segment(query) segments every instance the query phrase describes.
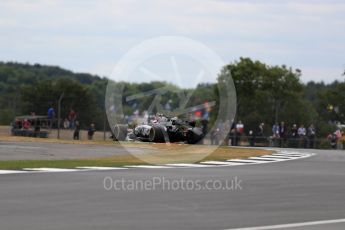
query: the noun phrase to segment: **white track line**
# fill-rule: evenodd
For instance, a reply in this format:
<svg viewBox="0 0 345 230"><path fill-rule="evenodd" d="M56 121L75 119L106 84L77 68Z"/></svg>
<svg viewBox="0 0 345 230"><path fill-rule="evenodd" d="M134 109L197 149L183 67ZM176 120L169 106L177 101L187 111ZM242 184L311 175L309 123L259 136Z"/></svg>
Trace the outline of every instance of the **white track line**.
<svg viewBox="0 0 345 230"><path fill-rule="evenodd" d="M290 154L294 154L295 153L300 154L300 152L293 151L281 150L278 152L285 154L286 153Z"/></svg>
<svg viewBox="0 0 345 230"><path fill-rule="evenodd" d="M244 165L247 163L233 163L225 161L204 161L206 162L201 162L201 164L205 164L216 165L233 166L240 165Z"/></svg>
<svg viewBox="0 0 345 230"><path fill-rule="evenodd" d="M258 160L271 162L280 161L284 161L285 159L284 160L275 158L276 159L272 158L258 157L251 157L247 159L252 160Z"/></svg>
<svg viewBox="0 0 345 230"><path fill-rule="evenodd" d="M10 170L0 170L0 175L7 174L15 174L26 173L26 171L22 171Z"/></svg>
<svg viewBox="0 0 345 230"><path fill-rule="evenodd" d="M228 230L262 230L279 229L292 228L310 226L321 225L332 224L341 223L345 223L345 219L337 219L333 220L328 220L309 222L300 223L296 223L277 225L265 226L253 227L245 228L227 229ZM327 229L327 226L326 228L323 229Z"/></svg>
<svg viewBox="0 0 345 230"><path fill-rule="evenodd" d="M227 162L234 162L243 163L252 164L263 163L263 161L254 160L244 159L236 159L232 160L227 160Z"/></svg>
<svg viewBox="0 0 345 230"><path fill-rule="evenodd" d="M134 165L132 166L125 166L123 167L132 168L138 168L153 169L162 169L171 168L173 167L164 166L148 165Z"/></svg>
<svg viewBox="0 0 345 230"><path fill-rule="evenodd" d="M285 157L280 156L266 155L262 156L260 156L266 158L279 159L286 160L291 159L295 159L295 157L291 158L293 157L287 157L283 156Z"/></svg>
<svg viewBox="0 0 345 230"><path fill-rule="evenodd" d="M175 163L173 164L166 164L167 166L178 167L193 168L209 167L215 167L211 165L209 165L195 164L179 163Z"/></svg>
<svg viewBox="0 0 345 230"><path fill-rule="evenodd" d="M199 163L192 164L186 163L174 163L163 165L135 165L120 167L97 167L91 166L77 167L73 169L53 168L24 168L23 171L15 170L0 170L0 175L26 173L33 173L56 172L78 172L94 170L116 170L134 168L152 169L185 168L200 168L211 167L232 166L245 165L260 164L280 162L299 159L306 158L316 154L310 153L301 153L285 151L276 151L278 152L271 155L265 155L257 157L252 157L245 159L232 159L225 161L207 161Z"/></svg>
<svg viewBox="0 0 345 230"><path fill-rule="evenodd" d="M279 153L288 154L295 154L300 155L298 154L302 154L304 153L293 151L289 151L283 150L278 152L281 152Z"/></svg>
<svg viewBox="0 0 345 230"><path fill-rule="evenodd" d="M40 172L76 172L81 171L83 170L77 169L72 169L56 168L24 168L23 170L29 171Z"/></svg>
<svg viewBox="0 0 345 230"><path fill-rule="evenodd" d="M81 169L92 170L121 170L126 169L128 168L120 167L95 167L89 166L91 167L77 167L77 169Z"/></svg>
<svg viewBox="0 0 345 230"><path fill-rule="evenodd" d="M299 155L295 154L271 154L274 156L289 157L300 157L305 155L307 154L297 154Z"/></svg>

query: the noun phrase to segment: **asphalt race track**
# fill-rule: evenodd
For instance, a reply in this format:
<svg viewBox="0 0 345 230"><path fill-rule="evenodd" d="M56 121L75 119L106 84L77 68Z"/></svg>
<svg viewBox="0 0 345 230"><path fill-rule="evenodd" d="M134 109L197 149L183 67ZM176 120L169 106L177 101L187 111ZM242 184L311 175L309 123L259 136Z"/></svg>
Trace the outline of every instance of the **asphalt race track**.
<svg viewBox="0 0 345 230"><path fill-rule="evenodd" d="M345 229L345 152L339 151L297 150L301 152L309 151L317 154L309 158L267 164L226 167L166 169L141 169L110 171L65 172L61 173L29 174L0 175L0 229L12 230L25 229L39 230L62 229L84 230L107 229L232 229L241 228L264 229ZM104 188L105 177L111 181L149 181L156 177L170 181L179 180L199 182L204 186L207 181L220 181L224 183L235 179L241 181L240 188L229 190L196 190L180 189L164 189L162 184L148 191L139 190L127 191Z"/></svg>

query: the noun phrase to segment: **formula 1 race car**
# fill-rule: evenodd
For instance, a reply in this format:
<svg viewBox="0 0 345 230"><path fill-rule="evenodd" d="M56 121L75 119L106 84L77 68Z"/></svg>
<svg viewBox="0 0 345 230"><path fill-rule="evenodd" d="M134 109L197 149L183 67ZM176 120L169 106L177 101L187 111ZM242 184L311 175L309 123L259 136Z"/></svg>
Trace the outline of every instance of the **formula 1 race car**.
<svg viewBox="0 0 345 230"><path fill-rule="evenodd" d="M195 121L184 121L175 117L174 118L170 118L160 115L157 119L152 121L145 125L139 125L134 128L132 132L128 132L128 125L115 125L113 132L113 138L119 141L123 141L127 139L136 140L147 142L163 143L166 142L185 142L189 144L196 144L203 139L204 135L201 128L195 126Z"/></svg>

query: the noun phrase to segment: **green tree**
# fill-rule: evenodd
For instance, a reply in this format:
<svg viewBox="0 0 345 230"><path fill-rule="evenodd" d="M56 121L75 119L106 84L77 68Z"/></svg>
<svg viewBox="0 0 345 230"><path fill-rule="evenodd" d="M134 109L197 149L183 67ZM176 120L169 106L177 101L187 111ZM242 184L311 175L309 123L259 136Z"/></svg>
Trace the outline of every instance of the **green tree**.
<svg viewBox="0 0 345 230"><path fill-rule="evenodd" d="M247 125L247 130L256 128L260 122L272 124L281 120L291 123L298 121L305 123L310 123L313 118L304 116L300 111L305 111L305 107L313 109L303 98L303 85L300 81L300 70L293 70L284 66L269 66L261 62L252 60L248 58L241 58L240 60L225 66L222 70L218 80L221 83L224 79L232 77L237 91L237 120L241 120ZM287 116L291 111L292 106L295 113L291 116Z"/></svg>
<svg viewBox="0 0 345 230"><path fill-rule="evenodd" d="M24 86L22 89L22 101L24 105L23 110L26 114L33 112L39 115L46 115L49 107L53 106L57 112L58 100L63 92L64 96L62 101L61 116L63 118L67 118L70 108L76 111L78 115L78 119L84 127L88 125L92 122L98 122L97 126L101 126L97 118L101 113L99 108L97 108L95 97L88 88L73 80L63 79L57 80L47 80L31 86Z"/></svg>

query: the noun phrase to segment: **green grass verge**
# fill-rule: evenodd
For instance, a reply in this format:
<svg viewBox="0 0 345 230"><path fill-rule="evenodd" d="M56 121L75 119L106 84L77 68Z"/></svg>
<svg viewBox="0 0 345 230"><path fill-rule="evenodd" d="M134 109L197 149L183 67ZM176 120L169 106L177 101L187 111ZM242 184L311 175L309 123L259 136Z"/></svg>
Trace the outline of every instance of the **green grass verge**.
<svg viewBox="0 0 345 230"><path fill-rule="evenodd" d="M269 154L273 152L262 149L252 149L230 148L221 146L215 150L213 146L201 145L197 145L193 146L173 144L169 145L163 144L131 143L122 143L129 147L138 147L155 150L155 153L151 154L146 154L146 159L152 159L156 160L147 162L155 162L156 164L177 163L191 163L203 161L221 161L229 159L239 159ZM69 168L98 166L99 167L120 167L128 165L148 165L148 163L131 155L120 155L122 156L117 156L98 158L92 158L64 160L10 160L0 161L0 170L19 170L25 168ZM209 153L210 148L213 152L205 157L205 153ZM93 142L97 144L105 145L104 143ZM48 141L51 142L56 143L53 139ZM89 144L89 142L85 142L85 144Z"/></svg>
<svg viewBox="0 0 345 230"><path fill-rule="evenodd" d="M103 167L122 167L126 165L134 165L134 163L132 162L115 162L104 160L17 160L15 161L0 161L0 169L5 170L19 170L25 168L43 168L41 167L48 168L70 168L94 166ZM144 165L148 163L142 162L136 162L135 165Z"/></svg>

